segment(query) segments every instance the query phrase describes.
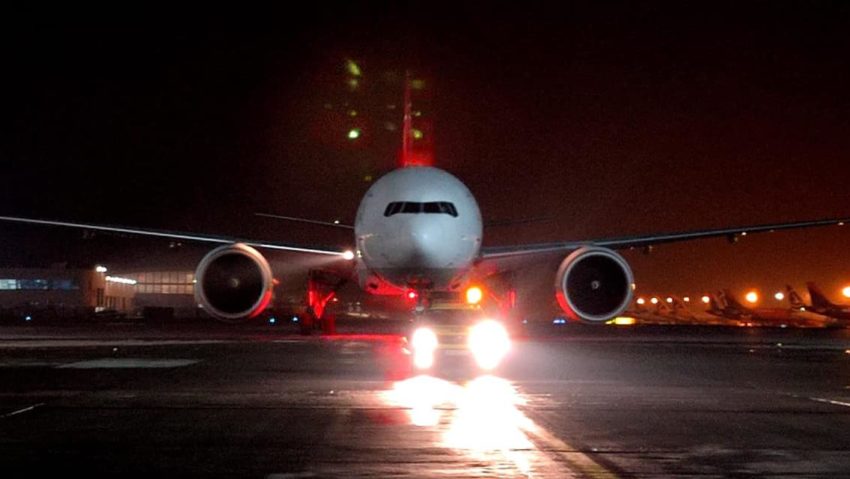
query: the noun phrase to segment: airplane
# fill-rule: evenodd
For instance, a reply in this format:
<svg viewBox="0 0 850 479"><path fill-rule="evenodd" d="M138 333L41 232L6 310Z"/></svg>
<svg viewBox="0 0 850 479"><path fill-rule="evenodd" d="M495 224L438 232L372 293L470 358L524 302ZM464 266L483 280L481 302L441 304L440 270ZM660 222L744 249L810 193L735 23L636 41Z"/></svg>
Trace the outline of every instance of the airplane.
<svg viewBox="0 0 850 479"><path fill-rule="evenodd" d="M752 308L744 305L726 288L719 295L722 314L728 318L737 320L749 325L766 326L776 326L785 327L789 326L804 327L824 327L834 325L835 321L823 315L804 310L797 310L789 308Z"/></svg>
<svg viewBox="0 0 850 479"><path fill-rule="evenodd" d="M837 304L827 299L821 289L813 282L806 283L811 299L811 306L806 306L796 292L792 289L790 285L787 287L792 307L800 308L809 311L827 316L843 322L850 320L850 305Z"/></svg>
<svg viewBox="0 0 850 479"><path fill-rule="evenodd" d="M309 270L307 293L308 315L301 324L326 326L325 307L345 281L354 280L365 293L406 297L412 302L411 314L420 316L428 311L430 296L447 292L459 294L491 277L503 275L519 268L532 257L548 256L561 261L553 280L556 301L567 316L574 320L600 324L618 316L631 304L634 286L633 271L618 250L653 247L659 244L724 236L732 242L748 234L811 227L842 225L850 218L829 219L611 238L500 246L483 246L483 226L481 210L473 194L462 181L443 169L407 163L403 159L411 154L409 141L402 141L402 166L377 179L364 195L357 209L353 225L337 225L353 230L353 248L347 249L252 240L214 235L40 219L17 216L0 216L0 221L142 235L178 240L219 244L200 260L195 274L197 302L212 316L228 322L258 316L271 301L274 280L271 268L260 250L277 250L325 256L352 265L346 275L324 270ZM414 334L413 346L431 347L436 339L434 334ZM404 109L404 138L409 138L411 107L408 94ZM500 343L505 332L496 327L479 328Z"/></svg>
<svg viewBox="0 0 850 479"><path fill-rule="evenodd" d="M806 305L802 298L791 285L786 285L787 298L792 309L799 311L811 310L811 307Z"/></svg>

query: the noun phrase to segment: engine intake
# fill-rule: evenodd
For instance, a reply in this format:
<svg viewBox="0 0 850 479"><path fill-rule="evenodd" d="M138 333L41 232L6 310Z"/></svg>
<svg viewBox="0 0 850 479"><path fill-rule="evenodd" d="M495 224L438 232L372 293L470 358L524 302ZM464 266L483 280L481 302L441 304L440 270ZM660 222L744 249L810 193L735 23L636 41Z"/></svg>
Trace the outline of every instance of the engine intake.
<svg viewBox="0 0 850 479"><path fill-rule="evenodd" d="M224 320L235 320L253 317L263 311L271 300L273 284L271 269L264 257L255 249L244 244L237 244L221 246L209 252L200 262L196 271L196 299L211 315Z"/></svg>
<svg viewBox="0 0 850 479"><path fill-rule="evenodd" d="M574 251L563 260L556 275L556 296L561 307L570 318L590 322L602 322L613 318L622 313L629 306L632 296L633 273L623 257L608 248L589 246Z"/></svg>

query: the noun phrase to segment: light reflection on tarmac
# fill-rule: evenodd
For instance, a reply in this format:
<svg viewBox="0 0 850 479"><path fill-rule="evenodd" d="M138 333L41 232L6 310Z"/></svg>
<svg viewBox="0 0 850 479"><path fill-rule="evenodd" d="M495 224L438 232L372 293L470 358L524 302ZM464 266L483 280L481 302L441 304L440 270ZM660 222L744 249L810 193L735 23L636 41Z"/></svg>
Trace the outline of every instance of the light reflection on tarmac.
<svg viewBox="0 0 850 479"><path fill-rule="evenodd" d="M393 383L393 387L383 395L388 405L405 409L411 425L426 428L438 428L440 443L435 445L465 454L469 464L480 464L483 474L494 473L501 477L574 477L570 470L566 470L554 451L572 449L549 434L541 434L541 428L525 415L519 407L525 404L525 399L510 381L496 376L483 375L461 384L426 375L421 375ZM601 467L593 463L594 468L602 472ZM584 463L593 462L585 457Z"/></svg>

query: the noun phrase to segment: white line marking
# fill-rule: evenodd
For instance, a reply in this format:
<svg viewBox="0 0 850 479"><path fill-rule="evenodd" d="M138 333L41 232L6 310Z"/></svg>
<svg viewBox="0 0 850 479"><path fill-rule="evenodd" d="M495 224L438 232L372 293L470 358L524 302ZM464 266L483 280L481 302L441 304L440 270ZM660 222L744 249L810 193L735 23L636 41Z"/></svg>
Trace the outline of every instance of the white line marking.
<svg viewBox="0 0 850 479"><path fill-rule="evenodd" d="M149 359L127 358L106 358L102 359L82 361L62 365L58 368L87 369L107 369L114 368L118 369L141 368L170 368L187 366L198 362L198 360L180 359Z"/></svg>
<svg viewBox="0 0 850 479"><path fill-rule="evenodd" d="M221 344L233 342L232 341L216 340L114 340L104 339L100 340L84 339L75 340L69 339L33 340L22 339L10 341L0 341L0 349L11 348L61 348L84 347L109 346L117 347L191 345Z"/></svg>
<svg viewBox="0 0 850 479"><path fill-rule="evenodd" d="M850 407L850 403L822 398L813 397L809 397L810 400L818 402L847 407Z"/></svg>
<svg viewBox="0 0 850 479"><path fill-rule="evenodd" d="M1 418L6 418L25 413L33 410L39 407L44 405L44 403L38 403L31 406L18 410L12 412L4 415L0 417Z"/></svg>

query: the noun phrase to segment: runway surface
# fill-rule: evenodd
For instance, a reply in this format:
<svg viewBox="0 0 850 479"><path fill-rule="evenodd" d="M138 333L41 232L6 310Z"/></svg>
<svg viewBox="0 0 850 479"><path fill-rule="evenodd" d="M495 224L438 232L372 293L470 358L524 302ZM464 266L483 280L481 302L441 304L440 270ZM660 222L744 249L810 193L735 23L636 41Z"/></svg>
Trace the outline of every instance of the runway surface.
<svg viewBox="0 0 850 479"><path fill-rule="evenodd" d="M115 476L308 478L337 477L596 477L850 477L850 340L846 331L733 330L705 328L561 329L558 335L516 342L507 364L491 376L479 376L463 356L452 356L434 376L410 376L395 335L346 335L332 339L294 337L275 330L159 330L124 325L116 328L0 328L0 459L5 477L82 474Z"/></svg>

